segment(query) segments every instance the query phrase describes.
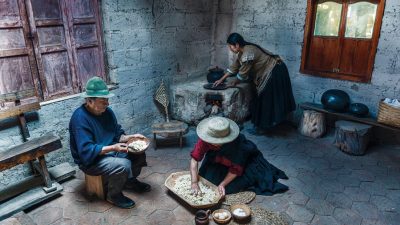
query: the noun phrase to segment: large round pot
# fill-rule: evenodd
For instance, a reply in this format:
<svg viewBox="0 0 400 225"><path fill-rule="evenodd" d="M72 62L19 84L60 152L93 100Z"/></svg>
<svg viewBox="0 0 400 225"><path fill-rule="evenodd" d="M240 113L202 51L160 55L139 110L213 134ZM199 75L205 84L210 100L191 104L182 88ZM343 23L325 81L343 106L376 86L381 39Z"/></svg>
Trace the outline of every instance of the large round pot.
<svg viewBox="0 0 400 225"><path fill-rule="evenodd" d="M224 74L224 70L220 68L216 67L217 68L210 69L208 74L207 75L207 80L209 83L213 83L221 78Z"/></svg>
<svg viewBox="0 0 400 225"><path fill-rule="evenodd" d="M341 90L335 89L330 89L323 93L322 98L321 96L321 101L325 109L328 109L333 110L339 112L346 112L350 103L350 99L349 95L345 92Z"/></svg>
<svg viewBox="0 0 400 225"><path fill-rule="evenodd" d="M351 103L349 107L349 113L350 113L356 116L360 117L364 117L368 115L369 111L368 107L364 104L360 103Z"/></svg>

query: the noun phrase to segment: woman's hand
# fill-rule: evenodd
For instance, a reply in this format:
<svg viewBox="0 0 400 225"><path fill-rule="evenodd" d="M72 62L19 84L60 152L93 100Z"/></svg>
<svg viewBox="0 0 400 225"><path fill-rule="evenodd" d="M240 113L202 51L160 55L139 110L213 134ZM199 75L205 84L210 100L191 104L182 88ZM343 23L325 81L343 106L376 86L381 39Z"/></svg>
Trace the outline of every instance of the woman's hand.
<svg viewBox="0 0 400 225"><path fill-rule="evenodd" d="M220 84L224 82L224 79L222 78L214 82L213 87L219 86Z"/></svg>
<svg viewBox="0 0 400 225"><path fill-rule="evenodd" d="M225 196L225 187L221 184L218 186L218 190L220 194L222 197Z"/></svg>
<svg viewBox="0 0 400 225"><path fill-rule="evenodd" d="M193 182L191 185L191 193L196 196L200 195L201 197L202 193L198 184L198 182Z"/></svg>
<svg viewBox="0 0 400 225"><path fill-rule="evenodd" d="M113 151L124 153L128 153L128 148L127 144L123 143L117 143L112 146L113 147Z"/></svg>

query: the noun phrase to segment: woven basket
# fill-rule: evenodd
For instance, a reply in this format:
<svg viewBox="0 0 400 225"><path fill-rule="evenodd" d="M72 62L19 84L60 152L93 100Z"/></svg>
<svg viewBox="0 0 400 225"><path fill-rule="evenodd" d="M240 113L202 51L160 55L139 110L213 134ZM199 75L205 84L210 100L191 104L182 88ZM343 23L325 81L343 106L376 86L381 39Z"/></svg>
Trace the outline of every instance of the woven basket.
<svg viewBox="0 0 400 225"><path fill-rule="evenodd" d="M382 101L380 101L379 104L379 108L377 120L380 123L400 128L400 108L396 108L391 106L387 104Z"/></svg>

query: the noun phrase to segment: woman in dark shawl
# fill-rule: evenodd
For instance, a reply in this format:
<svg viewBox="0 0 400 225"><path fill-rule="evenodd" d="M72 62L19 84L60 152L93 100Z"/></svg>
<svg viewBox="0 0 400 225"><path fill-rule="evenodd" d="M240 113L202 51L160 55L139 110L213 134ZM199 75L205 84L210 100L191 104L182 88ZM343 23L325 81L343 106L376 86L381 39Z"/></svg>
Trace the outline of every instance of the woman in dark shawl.
<svg viewBox="0 0 400 225"><path fill-rule="evenodd" d="M245 190L254 190L257 194L270 195L274 193L286 191L288 187L278 182L278 178L287 179L285 173L269 163L263 156L254 143L246 139L244 135L239 133L239 126L233 121L223 117L211 117L201 121L197 127L197 132L199 139L191 153L192 160L190 164L191 182L192 193L197 194L201 193L198 183L198 174L217 186L221 195L236 193ZM199 171L198 170L198 162L203 161Z"/></svg>
<svg viewBox="0 0 400 225"><path fill-rule="evenodd" d="M236 33L231 33L227 39L227 43L231 52L237 54L236 58L228 69L225 75L219 80L214 83L215 86L220 85L228 76L236 76L234 85L241 82L251 81L255 87L255 96L252 103L250 104L251 118L254 128L250 133L255 134L262 134L266 130L278 124L287 118L288 114L295 110L295 103L292 91L291 83L287 67L280 57L255 44L245 41L241 35Z"/></svg>

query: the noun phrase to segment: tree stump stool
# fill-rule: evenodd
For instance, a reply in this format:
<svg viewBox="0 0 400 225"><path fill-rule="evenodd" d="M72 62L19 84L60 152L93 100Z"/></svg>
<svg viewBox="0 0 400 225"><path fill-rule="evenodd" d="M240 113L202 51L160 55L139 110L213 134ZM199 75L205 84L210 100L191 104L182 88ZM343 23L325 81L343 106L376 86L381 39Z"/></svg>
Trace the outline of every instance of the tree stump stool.
<svg viewBox="0 0 400 225"><path fill-rule="evenodd" d="M93 176L86 174L85 175L85 181L86 191L89 196L96 196L100 199L105 199L104 185L103 181L102 176Z"/></svg>
<svg viewBox="0 0 400 225"><path fill-rule="evenodd" d="M310 137L315 138L321 137L325 132L326 131L325 114L320 112L318 112L311 110L303 110L303 115L300 122L299 131L302 135Z"/></svg>
<svg viewBox="0 0 400 225"><path fill-rule="evenodd" d="M353 155L363 155L368 145L370 137L370 131L372 126L343 120L340 120L335 122L336 129L334 145L344 152Z"/></svg>

